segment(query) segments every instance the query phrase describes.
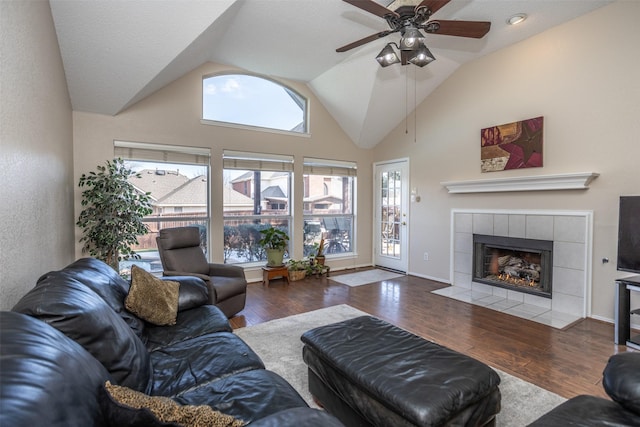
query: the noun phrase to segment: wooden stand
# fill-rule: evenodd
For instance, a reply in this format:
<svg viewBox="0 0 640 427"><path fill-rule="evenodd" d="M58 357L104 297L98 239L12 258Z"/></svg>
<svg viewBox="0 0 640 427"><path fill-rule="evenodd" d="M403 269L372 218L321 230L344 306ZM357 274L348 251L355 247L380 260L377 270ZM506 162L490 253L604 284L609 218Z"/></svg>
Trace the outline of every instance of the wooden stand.
<svg viewBox="0 0 640 427"><path fill-rule="evenodd" d="M269 281L274 278L281 277L285 279L288 286L289 283L288 276L288 269L286 265L276 267L262 267L263 273L263 285L266 285L266 287L269 287Z"/></svg>

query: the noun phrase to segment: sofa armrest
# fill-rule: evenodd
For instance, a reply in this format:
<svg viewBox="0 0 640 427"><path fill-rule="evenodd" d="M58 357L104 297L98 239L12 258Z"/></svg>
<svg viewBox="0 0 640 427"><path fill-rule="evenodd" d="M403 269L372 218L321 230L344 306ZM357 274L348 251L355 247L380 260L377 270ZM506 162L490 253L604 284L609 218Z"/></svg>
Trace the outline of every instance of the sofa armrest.
<svg viewBox="0 0 640 427"><path fill-rule="evenodd" d="M281 411L261 419L255 421L251 423L251 427L296 427L300 426L311 427L345 427L338 419L324 411L321 411L316 409L300 407Z"/></svg>
<svg viewBox="0 0 640 427"><path fill-rule="evenodd" d="M242 267L234 265L223 264L215 263L209 263L209 275L213 276L232 277L245 278L244 271Z"/></svg>
<svg viewBox="0 0 640 427"><path fill-rule="evenodd" d="M603 387L612 400L618 403L628 410L633 411L636 415L640 416L640 353L632 352L621 353L611 356L603 372Z"/></svg>
<svg viewBox="0 0 640 427"><path fill-rule="evenodd" d="M205 282L209 282L210 278L208 275L203 274L195 273L180 271L164 270L163 272L163 276L168 277L169 277L169 280L174 280L170 278L172 277L179 276L188 276L197 277L204 281Z"/></svg>
<svg viewBox="0 0 640 427"><path fill-rule="evenodd" d="M182 311L208 304L209 296L209 291L207 286L201 278L194 276L166 276L161 278L161 280L169 281L175 281L180 282L178 306L178 311Z"/></svg>

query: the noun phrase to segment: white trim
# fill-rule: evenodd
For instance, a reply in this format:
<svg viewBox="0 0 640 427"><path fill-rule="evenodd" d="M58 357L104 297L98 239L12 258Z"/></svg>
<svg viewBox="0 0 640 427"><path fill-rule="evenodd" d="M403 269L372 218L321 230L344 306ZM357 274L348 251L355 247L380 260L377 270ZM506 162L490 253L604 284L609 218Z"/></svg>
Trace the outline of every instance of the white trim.
<svg viewBox="0 0 640 427"><path fill-rule="evenodd" d="M293 136L297 136L301 137L310 138L312 133L308 132L304 132L306 133L271 128L241 124L226 122L203 119L199 119L202 125L217 126L238 129L253 131L270 133Z"/></svg>
<svg viewBox="0 0 640 427"><path fill-rule="evenodd" d="M445 284L451 285L451 281L447 279L431 276L411 271L407 271L407 275L414 276L433 281Z"/></svg>
<svg viewBox="0 0 640 427"><path fill-rule="evenodd" d="M210 157L211 149L199 147L169 145L156 143L138 142L130 141L114 140L114 147L123 148L143 150L150 150L158 152L161 151L174 152L184 154L189 154Z"/></svg>
<svg viewBox="0 0 640 427"><path fill-rule="evenodd" d="M493 192L527 191L560 190L587 189L592 181L599 176L599 173L592 172L574 173L521 177L504 178L477 180L461 181L447 181L440 183L447 188L449 193L470 193Z"/></svg>

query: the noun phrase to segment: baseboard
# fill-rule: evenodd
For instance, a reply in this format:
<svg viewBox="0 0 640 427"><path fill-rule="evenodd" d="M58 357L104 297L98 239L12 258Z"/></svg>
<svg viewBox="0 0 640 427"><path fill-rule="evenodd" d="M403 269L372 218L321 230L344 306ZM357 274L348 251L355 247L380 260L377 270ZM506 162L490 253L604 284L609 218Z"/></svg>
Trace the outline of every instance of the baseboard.
<svg viewBox="0 0 640 427"><path fill-rule="evenodd" d="M600 321L608 323L615 323L614 320L614 319L601 316L593 315L592 315L588 317Z"/></svg>
<svg viewBox="0 0 640 427"><path fill-rule="evenodd" d="M426 275L410 271L410 272L406 273L409 275L418 277L434 281L439 282L446 284L451 285L451 281L448 279L440 278Z"/></svg>

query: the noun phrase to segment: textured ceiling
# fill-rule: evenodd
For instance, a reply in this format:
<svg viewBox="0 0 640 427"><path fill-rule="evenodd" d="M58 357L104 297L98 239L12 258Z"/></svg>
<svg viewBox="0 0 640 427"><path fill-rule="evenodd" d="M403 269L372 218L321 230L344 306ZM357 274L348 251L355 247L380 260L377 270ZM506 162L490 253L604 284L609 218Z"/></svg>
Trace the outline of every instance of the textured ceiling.
<svg viewBox="0 0 640 427"><path fill-rule="evenodd" d="M404 119L413 106L407 107L407 76L415 88L416 103L422 102L439 84L464 63L520 41L607 4L613 0L454 0L435 13L434 18L490 21L492 25L490 33L481 40L427 34L425 42L438 60L422 68L396 65L382 69L375 60L377 53L390 41L399 41L396 33L344 53L336 53L335 48L389 28L384 20L340 0L126 0L50 0L51 7L74 110L114 115L206 62L226 64L264 75L304 82L308 85L354 143L361 147L373 147ZM519 26L507 26L506 19L520 12L528 13L528 19ZM406 3L417 4L420 0L396 0L391 7ZM379 0L385 7L392 2Z"/></svg>

